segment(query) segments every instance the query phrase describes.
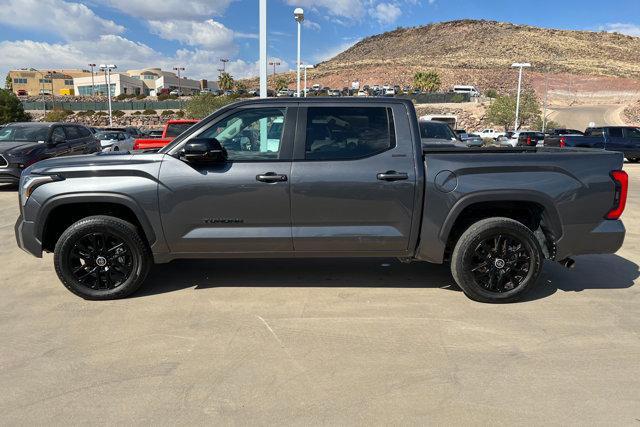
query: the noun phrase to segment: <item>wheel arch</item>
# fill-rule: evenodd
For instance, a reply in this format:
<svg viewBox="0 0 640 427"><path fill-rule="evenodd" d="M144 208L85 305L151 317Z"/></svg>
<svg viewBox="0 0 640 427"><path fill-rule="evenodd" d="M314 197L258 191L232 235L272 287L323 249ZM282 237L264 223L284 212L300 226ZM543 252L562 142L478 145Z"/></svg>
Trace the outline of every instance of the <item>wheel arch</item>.
<svg viewBox="0 0 640 427"><path fill-rule="evenodd" d="M67 227L77 221L88 216L97 215L111 215L131 222L138 228L150 247L156 240L156 235L144 211L135 200L123 194L101 193L74 193L72 194L56 196L48 200L42 207L39 214L40 221L37 222L36 232L43 244L43 250L52 251L58 238Z"/></svg>

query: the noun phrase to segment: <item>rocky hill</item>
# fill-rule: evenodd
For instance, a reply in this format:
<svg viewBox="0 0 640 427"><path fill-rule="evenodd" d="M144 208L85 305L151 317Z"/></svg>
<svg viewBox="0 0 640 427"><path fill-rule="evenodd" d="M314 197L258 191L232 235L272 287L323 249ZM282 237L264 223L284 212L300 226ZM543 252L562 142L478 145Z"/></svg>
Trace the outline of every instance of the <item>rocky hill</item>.
<svg viewBox="0 0 640 427"><path fill-rule="evenodd" d="M538 90L545 84L543 76L550 75L550 89L573 91L588 90L640 91L640 38L613 33L548 29L493 21L461 20L401 29L366 38L328 61L318 64L310 80L330 86L343 87L345 82L358 79L365 84L410 84L415 71L434 69L440 73L445 88L457 84L474 84L483 90L494 88L503 91L512 90L515 71L509 66L516 61L532 62L533 68L526 73L526 83Z"/></svg>

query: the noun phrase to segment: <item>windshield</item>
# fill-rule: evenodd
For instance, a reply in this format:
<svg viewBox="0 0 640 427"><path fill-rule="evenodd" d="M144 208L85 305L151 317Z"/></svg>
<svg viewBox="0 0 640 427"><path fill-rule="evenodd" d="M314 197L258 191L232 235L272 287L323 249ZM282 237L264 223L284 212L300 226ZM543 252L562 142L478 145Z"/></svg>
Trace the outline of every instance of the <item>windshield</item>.
<svg viewBox="0 0 640 427"><path fill-rule="evenodd" d="M176 137L188 129L194 124L192 123L180 123L178 124L169 124L167 128L166 135L166 137Z"/></svg>
<svg viewBox="0 0 640 427"><path fill-rule="evenodd" d="M48 138L49 126L40 126L8 125L5 127L0 129L0 142L7 141L20 141L31 142L44 141Z"/></svg>
<svg viewBox="0 0 640 427"><path fill-rule="evenodd" d="M453 140L457 140L456 136L449 126L445 123L437 122L430 122L421 122L419 123L421 138L426 139L438 139Z"/></svg>
<svg viewBox="0 0 640 427"><path fill-rule="evenodd" d="M94 137L100 140L117 140L120 133L116 132L98 132Z"/></svg>

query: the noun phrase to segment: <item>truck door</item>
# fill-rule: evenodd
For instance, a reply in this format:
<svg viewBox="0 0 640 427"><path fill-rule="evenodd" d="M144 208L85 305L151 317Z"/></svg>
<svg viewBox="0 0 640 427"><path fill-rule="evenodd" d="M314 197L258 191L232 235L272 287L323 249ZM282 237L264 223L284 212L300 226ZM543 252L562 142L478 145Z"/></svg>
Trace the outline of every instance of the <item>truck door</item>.
<svg viewBox="0 0 640 427"><path fill-rule="evenodd" d="M611 127L609 128L605 128L604 131L606 135L606 145L605 149L610 151L614 151L625 152L627 147L623 132L623 127Z"/></svg>
<svg viewBox="0 0 640 427"><path fill-rule="evenodd" d="M377 104L348 106L336 104L340 106L312 106L299 109L294 160L291 174L293 242L296 253L301 255L312 252L332 252L338 256L350 253L400 253L408 250L416 193L416 173L415 156L407 112L403 105Z"/></svg>
<svg viewBox="0 0 640 427"><path fill-rule="evenodd" d="M625 138L627 142L627 146L625 154L627 158L636 159L640 158L640 128L636 127L626 127L625 130Z"/></svg>
<svg viewBox="0 0 640 427"><path fill-rule="evenodd" d="M232 110L196 132L189 138L217 138L228 152L228 162L204 165L192 164L170 155L165 156L160 170L159 201L163 227L168 246L173 253L231 254L277 252L291 252L293 248L291 232L290 193L290 177L296 107L275 104L261 107L249 105Z"/></svg>

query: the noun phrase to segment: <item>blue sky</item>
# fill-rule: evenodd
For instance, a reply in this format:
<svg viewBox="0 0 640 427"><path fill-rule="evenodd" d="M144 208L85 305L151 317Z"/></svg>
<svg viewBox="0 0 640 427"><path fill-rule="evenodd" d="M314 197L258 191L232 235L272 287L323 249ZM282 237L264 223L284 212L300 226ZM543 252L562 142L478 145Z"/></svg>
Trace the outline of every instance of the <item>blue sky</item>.
<svg viewBox="0 0 640 427"><path fill-rule="evenodd" d="M0 0L0 72L5 73L8 69L25 67L48 68L80 68L91 62L112 62L125 69L152 66L171 67L177 65L185 66L190 77L215 79L220 65L219 58L230 58L228 68L237 78L256 74L258 54L258 0L91 0L82 2L71 0ZM306 10L306 19L303 35L303 60L308 63L316 63L337 53L364 37L394 29L399 26L411 26L456 19L486 19L563 29L616 31L640 37L640 0L615 0L606 2L593 0L314 0L268 0L269 56L281 62L280 70L289 69L295 62L295 23L292 16L293 7L300 6Z"/></svg>

